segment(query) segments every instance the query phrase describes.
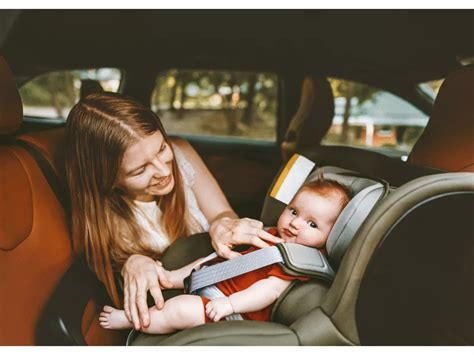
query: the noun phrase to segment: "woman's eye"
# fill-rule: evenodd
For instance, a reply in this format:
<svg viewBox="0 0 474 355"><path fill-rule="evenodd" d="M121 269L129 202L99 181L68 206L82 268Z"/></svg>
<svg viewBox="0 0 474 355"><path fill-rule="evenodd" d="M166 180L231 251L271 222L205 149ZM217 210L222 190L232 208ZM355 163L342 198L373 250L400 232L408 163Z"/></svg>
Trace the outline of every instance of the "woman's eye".
<svg viewBox="0 0 474 355"><path fill-rule="evenodd" d="M290 208L290 211L292 215L296 215L297 213L297 212L294 208Z"/></svg>
<svg viewBox="0 0 474 355"><path fill-rule="evenodd" d="M168 146L165 144L163 144L160 149L159 153L163 152L166 148Z"/></svg>
<svg viewBox="0 0 474 355"><path fill-rule="evenodd" d="M134 176L138 176L144 173L145 172L145 168L143 168L139 170L132 175Z"/></svg>
<svg viewBox="0 0 474 355"><path fill-rule="evenodd" d="M317 224L315 222L311 221L308 222L308 223L311 228L317 228Z"/></svg>

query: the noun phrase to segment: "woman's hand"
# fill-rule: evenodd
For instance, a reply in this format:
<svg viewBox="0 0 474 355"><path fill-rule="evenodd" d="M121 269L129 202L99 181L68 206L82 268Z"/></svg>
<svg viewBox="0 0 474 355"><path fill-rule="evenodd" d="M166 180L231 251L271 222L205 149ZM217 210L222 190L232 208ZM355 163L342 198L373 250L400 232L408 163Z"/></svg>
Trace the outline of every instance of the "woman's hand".
<svg viewBox="0 0 474 355"><path fill-rule="evenodd" d="M263 222L249 218L235 219L227 217L223 217L214 221L211 225L209 231L212 241L213 246L219 256L229 259L240 255L240 254L231 250L234 245L246 244L261 248L269 246L265 241L276 243L280 243L282 240L263 230Z"/></svg>
<svg viewBox="0 0 474 355"><path fill-rule="evenodd" d="M140 255L133 255L128 258L123 267L122 274L124 281L124 311L129 321L133 323L135 329L138 330L142 327L148 327L150 323L149 319L149 314L147 302L147 293L149 290L153 298L158 309L163 308L164 302L161 290L163 288L170 288L172 286L167 277L166 271L161 264L146 256Z"/></svg>

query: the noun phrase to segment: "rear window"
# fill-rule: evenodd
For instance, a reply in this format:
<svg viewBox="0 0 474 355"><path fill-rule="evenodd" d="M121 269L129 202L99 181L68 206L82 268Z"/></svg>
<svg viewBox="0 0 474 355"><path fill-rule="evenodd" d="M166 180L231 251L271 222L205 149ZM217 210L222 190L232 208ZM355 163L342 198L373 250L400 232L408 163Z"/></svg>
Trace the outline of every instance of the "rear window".
<svg viewBox="0 0 474 355"><path fill-rule="evenodd" d="M405 159L422 133L428 121L427 115L405 100L386 91L364 84L337 78L329 78L335 99L335 115L331 128L324 138L321 144L332 145L342 145L374 150L387 155Z"/></svg>
<svg viewBox="0 0 474 355"><path fill-rule="evenodd" d="M271 141L276 142L278 83L278 78L276 74L264 72L253 72L214 70L192 70L172 69L158 73L156 84L151 97L151 108L159 115L168 133L175 134L181 134L197 136L232 137L250 140Z"/></svg>
<svg viewBox="0 0 474 355"><path fill-rule="evenodd" d="M82 86L87 86L87 90L95 90L99 85L106 91L116 92L119 90L122 74L120 70L115 68L96 68L93 69L54 71L43 74L25 83L19 90L23 105L24 111L24 116L61 122L65 121L73 105L79 101Z"/></svg>

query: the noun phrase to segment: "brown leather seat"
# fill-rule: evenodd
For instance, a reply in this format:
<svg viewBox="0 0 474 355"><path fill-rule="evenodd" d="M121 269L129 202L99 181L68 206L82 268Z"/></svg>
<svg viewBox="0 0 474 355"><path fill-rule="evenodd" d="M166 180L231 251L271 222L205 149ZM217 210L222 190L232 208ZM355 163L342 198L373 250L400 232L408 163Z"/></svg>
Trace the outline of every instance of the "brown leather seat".
<svg viewBox="0 0 474 355"><path fill-rule="evenodd" d="M474 66L468 66L451 73L446 79L442 85L434 105L432 114L428 124L423 133L415 145L409 157L408 161L413 164L441 169L454 172L474 172Z"/></svg>
<svg viewBox="0 0 474 355"><path fill-rule="evenodd" d="M2 279L0 283L0 345L30 345L35 343L35 326L43 308L55 286L72 261L72 250L64 211L37 164L27 151L13 143L2 143L0 147L0 221L0 270L2 270ZM0 57L0 137L5 141L20 127L22 119L22 107L13 76L4 59Z"/></svg>
<svg viewBox="0 0 474 355"><path fill-rule="evenodd" d="M283 160L286 161L298 150L308 147L318 146L325 135L331 126L334 115L334 98L332 90L329 83L326 78L318 78L306 76L303 81L301 93L300 104L297 111L291 120L286 133L285 138L281 145Z"/></svg>
<svg viewBox="0 0 474 355"><path fill-rule="evenodd" d="M0 269L2 274L0 288L0 345L32 345L37 343L37 324L47 303L58 283L73 262L73 254L65 211L34 158L22 147L15 143L15 139L24 141L34 146L49 163L55 172L61 177L64 128L59 128L15 136L15 132L19 129L23 118L22 106L13 75L4 58L0 57L0 242ZM90 300L82 315L82 335L88 345L123 344L123 340L118 333L102 329L98 323L98 311L101 306ZM70 300L64 299L65 304Z"/></svg>

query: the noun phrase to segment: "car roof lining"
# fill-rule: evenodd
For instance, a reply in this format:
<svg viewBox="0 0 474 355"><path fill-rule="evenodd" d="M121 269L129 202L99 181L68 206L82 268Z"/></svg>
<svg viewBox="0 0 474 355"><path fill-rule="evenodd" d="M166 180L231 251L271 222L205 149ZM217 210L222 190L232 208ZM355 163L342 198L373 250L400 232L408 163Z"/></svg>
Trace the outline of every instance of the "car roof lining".
<svg viewBox="0 0 474 355"><path fill-rule="evenodd" d="M458 65L456 56L474 54L474 35L472 31L473 11L468 10L264 10L44 10L23 10L19 15L4 44L3 51L16 73L23 74L32 69L32 58L36 68L53 68L104 65L126 68L136 63L138 56L141 68L154 69L169 67L216 67L282 71L291 68L306 71L317 71L327 75L360 78L364 78L380 87L386 87L391 81L411 84L443 77Z"/></svg>

